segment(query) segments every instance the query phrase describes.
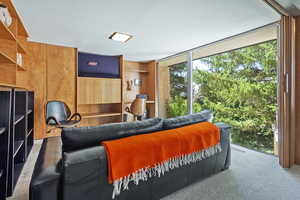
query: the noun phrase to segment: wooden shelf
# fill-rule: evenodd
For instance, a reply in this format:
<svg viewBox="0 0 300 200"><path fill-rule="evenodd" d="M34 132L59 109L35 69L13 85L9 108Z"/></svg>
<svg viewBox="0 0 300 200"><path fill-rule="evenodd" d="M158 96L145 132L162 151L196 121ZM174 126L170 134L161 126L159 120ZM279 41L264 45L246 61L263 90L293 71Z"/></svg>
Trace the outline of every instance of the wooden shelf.
<svg viewBox="0 0 300 200"><path fill-rule="evenodd" d="M115 116L119 116L123 113L84 113L86 114L81 114L83 119L93 118L108 117Z"/></svg>
<svg viewBox="0 0 300 200"><path fill-rule="evenodd" d="M16 142L15 140L14 147L14 152L13 157L15 157L21 148L24 143L24 141L22 140L17 140Z"/></svg>
<svg viewBox="0 0 300 200"><path fill-rule="evenodd" d="M156 103L154 102L156 101L152 101L150 100L145 102L148 104Z"/></svg>
<svg viewBox="0 0 300 200"><path fill-rule="evenodd" d="M149 73L149 71L141 69L129 69L128 72L132 72L143 73Z"/></svg>
<svg viewBox="0 0 300 200"><path fill-rule="evenodd" d="M21 71L26 71L26 67L22 66L17 64L17 69Z"/></svg>
<svg viewBox="0 0 300 200"><path fill-rule="evenodd" d="M14 6L12 1L10 0L2 0L5 5L7 6L12 17L16 19L18 23L17 24L18 34L19 36L28 37L28 34L26 29L20 17L20 16Z"/></svg>
<svg viewBox="0 0 300 200"><path fill-rule="evenodd" d="M17 49L18 53L25 54L26 54L26 51L22 44L21 45L20 41L17 41Z"/></svg>
<svg viewBox="0 0 300 200"><path fill-rule="evenodd" d="M6 130L6 128L0 128L0 135L2 135Z"/></svg>
<svg viewBox="0 0 300 200"><path fill-rule="evenodd" d="M146 100L146 104L156 103L155 102L155 101L148 100L147 102ZM125 104L131 104L133 102L125 102Z"/></svg>
<svg viewBox="0 0 300 200"><path fill-rule="evenodd" d="M4 23L0 20L0 35L1 39L5 39L9 40L16 41L16 39L14 35Z"/></svg>
<svg viewBox="0 0 300 200"><path fill-rule="evenodd" d="M2 52L0 52L0 64L16 64L16 62L10 57L9 56Z"/></svg>
<svg viewBox="0 0 300 200"><path fill-rule="evenodd" d="M24 120L24 115L16 115L15 122L14 123L15 125L21 121L23 118Z"/></svg>

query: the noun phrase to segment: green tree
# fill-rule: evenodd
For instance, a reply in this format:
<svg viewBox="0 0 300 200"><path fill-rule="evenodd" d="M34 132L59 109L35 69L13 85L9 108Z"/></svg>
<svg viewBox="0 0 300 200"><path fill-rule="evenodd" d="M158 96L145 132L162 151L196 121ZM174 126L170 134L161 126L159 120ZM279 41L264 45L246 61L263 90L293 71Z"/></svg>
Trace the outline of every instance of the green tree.
<svg viewBox="0 0 300 200"><path fill-rule="evenodd" d="M273 150L273 128L276 122L277 96L277 78L276 74L277 64L276 60L277 48L277 43L275 40L260 44L228 52L200 59L200 61L207 66L207 70L195 69L193 75L194 85L198 86L198 90L194 90L194 111L199 111L203 109L211 109L214 113L214 121L221 121L230 124L233 128L232 140L233 142L244 146L271 153ZM184 79L174 76L177 69L186 70L182 68L176 68L170 67L171 87L171 95L173 98L169 105L169 112L170 116L183 115L184 112L177 111L186 107L186 96L180 95L186 84ZM176 73L180 76L183 73Z"/></svg>

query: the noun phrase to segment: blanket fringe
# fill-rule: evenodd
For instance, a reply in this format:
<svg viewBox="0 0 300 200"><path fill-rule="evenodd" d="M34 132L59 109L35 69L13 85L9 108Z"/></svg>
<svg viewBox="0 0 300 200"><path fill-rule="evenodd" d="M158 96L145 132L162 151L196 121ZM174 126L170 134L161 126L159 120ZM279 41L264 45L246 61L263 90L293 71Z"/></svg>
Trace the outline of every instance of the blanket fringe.
<svg viewBox="0 0 300 200"><path fill-rule="evenodd" d="M139 170L127 176L126 176L114 181L113 184L114 188L112 196L113 199L118 195L121 193L122 189L125 190L129 190L129 183L134 182L137 186L139 183L139 181L145 181L149 178L154 177L154 176L159 177L163 175L171 170L199 161L214 155L215 154L221 152L221 144L218 144L214 146L207 149L196 152L189 154L173 158L169 160L162 163L157 164L153 167L146 167Z"/></svg>

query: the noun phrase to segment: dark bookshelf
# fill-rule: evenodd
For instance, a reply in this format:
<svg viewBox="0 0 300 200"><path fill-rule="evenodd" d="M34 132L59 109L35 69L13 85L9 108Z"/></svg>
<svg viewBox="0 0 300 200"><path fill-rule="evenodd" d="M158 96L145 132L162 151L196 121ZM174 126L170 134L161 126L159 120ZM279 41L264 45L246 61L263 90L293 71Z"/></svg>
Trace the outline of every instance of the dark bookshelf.
<svg viewBox="0 0 300 200"><path fill-rule="evenodd" d="M16 115L14 124L16 125L17 124L22 120L23 120L25 116L23 115Z"/></svg>
<svg viewBox="0 0 300 200"><path fill-rule="evenodd" d="M12 97L13 89L9 88L0 87L0 141L0 186L1 184L0 191L0 200L4 200L6 198L7 194L8 177L9 169L9 158L10 154L9 150L10 140L10 132L12 119L11 115L12 103Z"/></svg>
<svg viewBox="0 0 300 200"><path fill-rule="evenodd" d="M0 87L0 146L0 169L1 173L0 182L1 186L0 191L0 200L3 200L7 197L12 195L24 165L31 150L33 145L34 131L34 93L23 89L9 88Z"/></svg>
<svg viewBox="0 0 300 200"><path fill-rule="evenodd" d="M6 129L7 128L4 127L0 128L0 136L5 133Z"/></svg>
<svg viewBox="0 0 300 200"><path fill-rule="evenodd" d="M20 141L16 140L14 143L14 152L13 157L15 157L21 148L24 143L24 140L18 140Z"/></svg>

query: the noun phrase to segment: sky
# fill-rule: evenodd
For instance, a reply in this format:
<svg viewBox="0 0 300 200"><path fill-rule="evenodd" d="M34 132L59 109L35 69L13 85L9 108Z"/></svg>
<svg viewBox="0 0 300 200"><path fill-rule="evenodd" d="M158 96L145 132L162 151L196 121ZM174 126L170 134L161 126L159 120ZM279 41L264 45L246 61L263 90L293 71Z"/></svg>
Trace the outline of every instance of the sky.
<svg viewBox="0 0 300 200"><path fill-rule="evenodd" d="M208 71L209 69L209 65L201 60L202 59L197 59L199 60L194 60L193 63L193 69L195 70L199 69L198 70Z"/></svg>

